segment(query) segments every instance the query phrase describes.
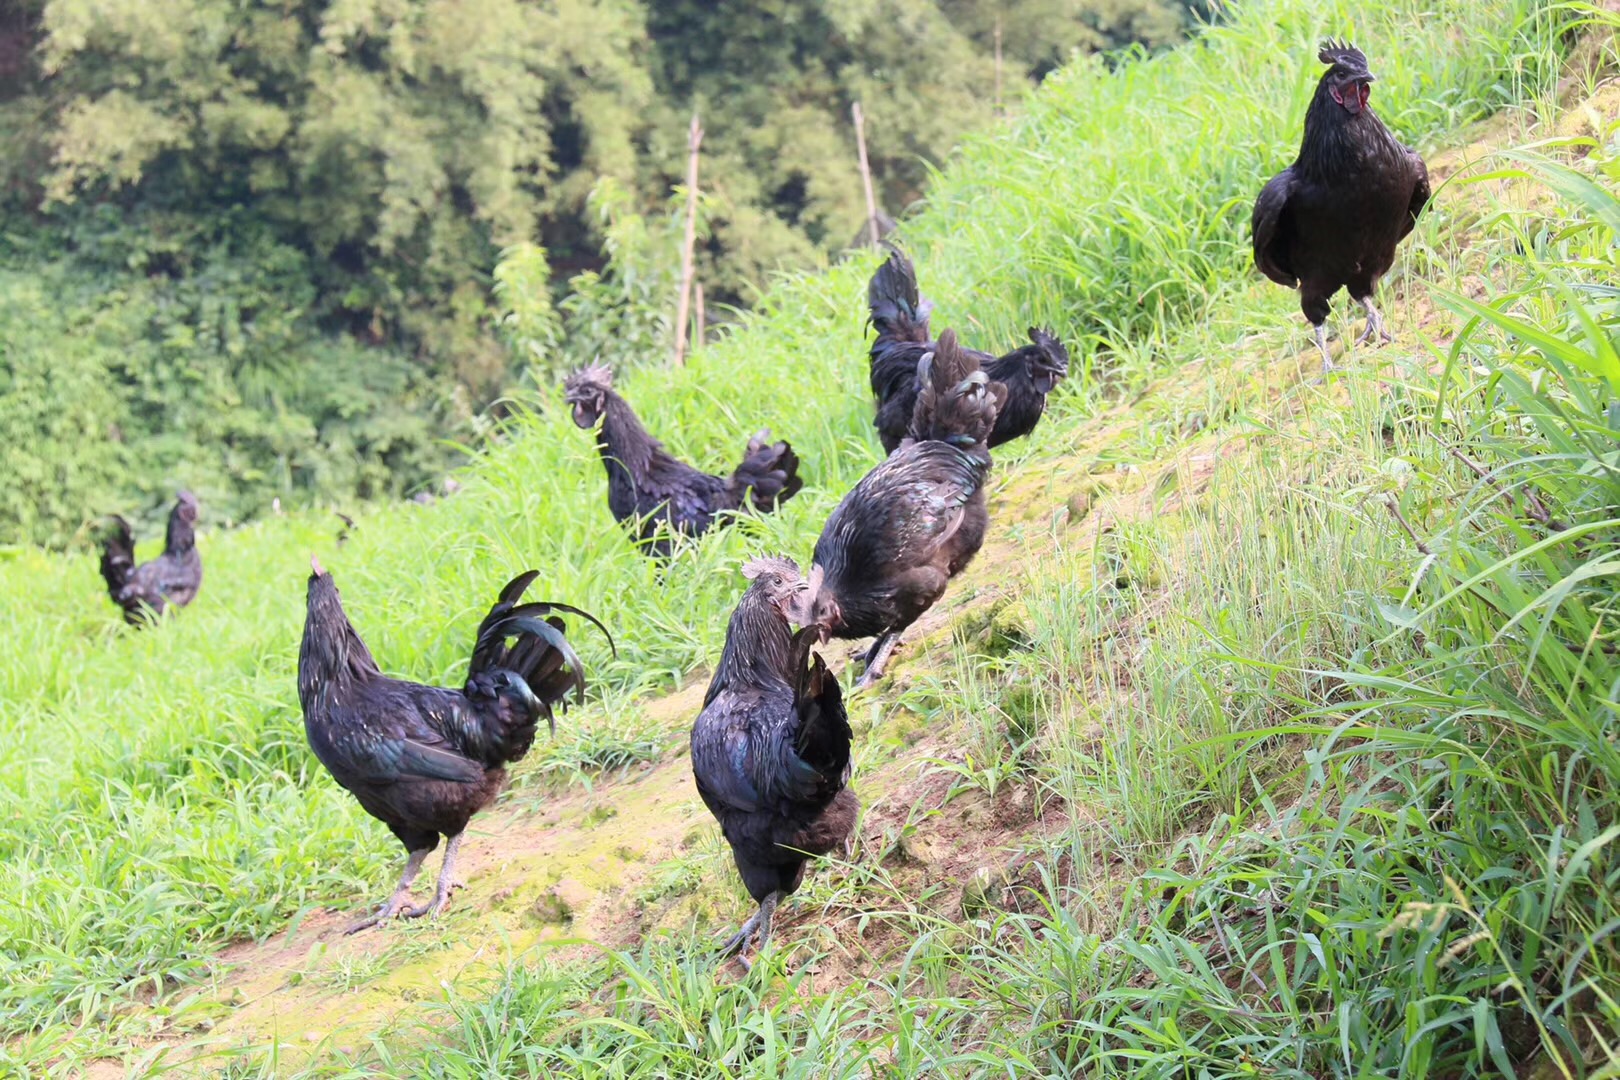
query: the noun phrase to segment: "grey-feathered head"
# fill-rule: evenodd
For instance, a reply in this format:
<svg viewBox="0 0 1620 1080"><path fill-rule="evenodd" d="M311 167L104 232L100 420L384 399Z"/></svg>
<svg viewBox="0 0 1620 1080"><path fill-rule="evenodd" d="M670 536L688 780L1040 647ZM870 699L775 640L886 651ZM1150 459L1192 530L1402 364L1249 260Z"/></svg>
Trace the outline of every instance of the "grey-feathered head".
<svg viewBox="0 0 1620 1080"><path fill-rule="evenodd" d="M750 592L761 592L788 621L802 626L808 622L821 574L819 567L813 570L809 581L803 577L798 566L793 560L782 557L759 557L748 562L742 569L743 576L751 581Z"/></svg>
<svg viewBox="0 0 1620 1080"><path fill-rule="evenodd" d="M1333 100L1353 116L1359 114L1367 105L1370 95L1370 85L1376 78L1369 70L1366 56L1357 48L1347 43L1328 39L1322 46L1318 55L1321 62L1330 66L1319 83L1319 90L1326 90Z"/></svg>
<svg viewBox="0 0 1620 1080"><path fill-rule="evenodd" d="M176 502L172 512L179 515L189 523L195 523L199 513L199 504L195 495L188 490L183 489L177 492Z"/></svg>
<svg viewBox="0 0 1620 1080"><path fill-rule="evenodd" d="M577 372L568 378L565 385L565 401L571 406L574 421L580 428L589 430L594 427L605 410L607 395L611 392L613 383L611 370L606 365L592 365Z"/></svg>

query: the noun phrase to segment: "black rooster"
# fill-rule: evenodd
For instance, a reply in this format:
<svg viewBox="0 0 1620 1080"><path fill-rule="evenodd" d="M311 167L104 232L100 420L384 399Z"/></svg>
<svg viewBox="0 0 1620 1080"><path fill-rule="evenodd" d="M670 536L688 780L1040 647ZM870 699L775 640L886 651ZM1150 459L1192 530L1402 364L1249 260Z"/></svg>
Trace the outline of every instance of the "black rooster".
<svg viewBox="0 0 1620 1080"><path fill-rule="evenodd" d="M408 860L398 886L380 911L347 927L350 934L400 914L408 918L438 914L455 886L454 861L468 819L494 799L505 780L505 765L521 759L531 747L540 718L554 731L553 709L572 689L582 701L585 687L581 663L564 636L565 624L553 611L580 616L608 633L592 615L562 603L518 603L538 572L530 570L509 582L479 628L463 689L427 686L385 676L345 614L333 578L312 559L305 629L299 656L298 688L309 742L317 757L369 814L386 824L407 850ZM404 908L412 882L442 834L448 840L434 898L430 904Z"/></svg>
<svg viewBox="0 0 1620 1080"><path fill-rule="evenodd" d="M609 506L616 520L637 530L639 546L649 555L667 558L674 543L670 531L694 537L706 532L725 512L736 511L749 504L760 513L768 513L800 491L803 481L797 474L799 460L788 441L769 443L769 431L761 431L750 440L743 460L729 478L703 473L673 457L646 431L627 402L613 390L611 372L604 366L586 368L567 379L565 394L576 425L587 431L601 422L596 441L609 480Z"/></svg>
<svg viewBox="0 0 1620 1080"><path fill-rule="evenodd" d="M1303 140L1295 162L1265 184L1251 215L1256 266L1273 282L1301 290L1301 309L1313 326L1325 373L1333 369L1324 333L1332 296L1343 286L1367 313L1366 328L1357 343L1392 340L1372 299L1379 280L1392 266L1397 244L1411 232L1432 191L1422 158L1398 141L1369 107L1371 75L1364 54L1354 47L1329 40L1320 48L1319 59L1330 67L1321 78L1305 119Z"/></svg>
<svg viewBox="0 0 1620 1080"><path fill-rule="evenodd" d="M812 648L817 632L813 626L792 634L789 622L806 622L813 590L790 559L758 559L743 569L752 581L730 619L725 647L691 734L691 759L699 794L721 825L742 879L760 908L722 948L725 955L744 950L752 938L763 949L777 904L801 885L808 859L847 847L859 809L857 797L846 787L851 771L851 734L838 683Z"/></svg>
<svg viewBox="0 0 1620 1080"><path fill-rule="evenodd" d="M821 575L812 620L827 635L850 639L875 635L857 689L875 682L900 635L943 594L948 581L965 567L982 545L988 521L984 488L992 463L985 441L1007 392L980 370L974 354L958 346L954 332L947 330L918 364L917 382L923 387L916 400L909 438L858 483L832 512L814 549L812 576Z"/></svg>
<svg viewBox="0 0 1620 1080"><path fill-rule="evenodd" d="M918 387L918 360L935 348L927 325L932 303L920 299L913 264L900 250L894 249L872 277L868 289L870 322L877 334L870 350L870 380L877 407L874 423L886 453L891 453L908 434ZM1067 349L1048 331L1031 327L1028 332L1031 343L998 358L975 350L965 349L993 381L1003 384L1008 392L986 445L993 447L1031 433L1043 415L1048 393L1069 373Z"/></svg>
<svg viewBox="0 0 1620 1080"><path fill-rule="evenodd" d="M129 522L115 514L111 519L113 526L103 538L100 568L112 600L123 610L125 621L131 625L140 625L164 613L167 608L187 606L199 592L202 576L201 560L195 544L195 529L199 507L195 496L188 491L180 491L168 520L164 551L160 556L137 567L134 558L134 542Z"/></svg>

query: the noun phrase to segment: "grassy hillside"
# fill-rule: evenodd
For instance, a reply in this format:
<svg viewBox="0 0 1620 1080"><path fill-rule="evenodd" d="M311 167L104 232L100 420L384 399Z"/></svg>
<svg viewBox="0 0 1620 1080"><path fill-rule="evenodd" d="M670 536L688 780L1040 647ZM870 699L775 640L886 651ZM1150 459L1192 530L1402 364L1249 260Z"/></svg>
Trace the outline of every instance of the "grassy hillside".
<svg viewBox="0 0 1620 1080"><path fill-rule="evenodd" d="M474 1076L549 1069L592 1075L785 1075L784 1070L1015 1075L1083 1069L1097 1075L1484 1075L1552 1048L1602 1061L1585 1017L1613 1017L1613 663L1603 622L1614 513L1602 408L1613 388L1613 196L1554 173L1553 198L1520 199L1499 182L1426 217L1401 263L1410 335L1329 392L1272 384L1266 364L1304 339L1292 296L1254 282L1245 245L1249 199L1293 154L1320 36L1348 33L1373 56L1379 112L1409 141L1431 150L1460 125L1544 94L1558 68L1560 29L1539 3L1265 0L1180 52L1110 71L1090 65L1053 77L1015 128L967 147L906 232L941 327L990 344L1047 321L1078 347L1074 376L1036 438L998 462L997 539L959 595L1002 585L986 634L968 626L862 711L888 725L909 716L950 735L954 750L926 767L958 796L1034 798L1044 827L1005 872L1019 899L957 910L961 895L905 892L883 846L868 832L858 865L817 877L801 902L887 928L881 983L808 987L784 950L759 978L717 983L685 931L579 968L525 959L486 994L451 992L451 1049L419 1060L392 1038L321 1066ZM511 571L541 567L539 593L596 610L621 640L618 659L584 639L603 697L535 752L519 783L559 787L608 765L662 757L684 721L652 720L635 698L674 683L715 656L745 556L766 550L806 556L826 511L877 457L865 392L861 263L777 285L758 314L679 373L642 372L623 386L652 429L688 459L720 466L766 423L801 450L810 484L782 513L702 540L660 572L615 532L592 445L549 396L519 418L451 500L372 513L339 549L334 519L284 518L204 539L205 591L193 607L152 633L126 633L101 597L92 561L16 551L0 568L0 606L17 646L0 663L7 738L0 753L0 1031L15 1069L73 1064L126 1046L151 1015L128 1009L203 977L219 943L278 930L311 907L381 893L398 849L322 772L304 747L292 678L308 555L319 551L384 668L424 680L456 681L478 616ZM1126 495L1143 505L1086 535L1064 530ZM1594 161L1613 170L1613 129L1597 125ZM863 766L895 749L864 725ZM1517 313L1534 331L1469 307L1484 301ZM1522 512L1534 496L1573 536Z"/></svg>

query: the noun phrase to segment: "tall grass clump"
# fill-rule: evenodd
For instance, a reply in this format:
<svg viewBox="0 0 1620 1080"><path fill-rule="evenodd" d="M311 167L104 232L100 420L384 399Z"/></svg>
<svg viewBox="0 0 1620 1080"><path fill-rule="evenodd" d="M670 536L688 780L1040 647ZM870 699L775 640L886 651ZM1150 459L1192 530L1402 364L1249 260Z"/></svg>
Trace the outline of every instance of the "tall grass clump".
<svg viewBox="0 0 1620 1080"><path fill-rule="evenodd" d="M0 1041L82 1024L77 1050L93 1053L119 1003L201 978L220 942L270 932L313 905L371 895L383 888L397 848L320 769L304 747L293 675L310 552L332 567L353 620L390 674L458 684L476 624L502 581L528 565L543 571L531 595L583 605L608 622L620 644L617 660L589 633L580 642L592 678L613 692L563 724L602 724L613 738L572 741L579 760L545 759L547 774L586 777L656 753L656 741L630 716L633 693L672 685L715 656L746 556L767 551L806 557L830 507L877 459L866 389L862 297L873 260L861 257L823 276L781 280L724 341L700 350L680 372L642 368L623 380L622 391L674 453L716 471L733 466L750 432L767 425L799 449L808 485L778 512L705 537L660 566L640 557L610 518L593 440L570 423L556 390L516 404L512 422L466 473L461 492L434 505L373 508L339 549L336 521L305 514L203 538L206 579L198 602L146 633L126 632L105 600L90 556L0 551L0 621L13 629L0 669ZM929 204L904 228L941 328L956 326L974 343L1009 342L1026 323L1052 323L1089 358L1132 357L1146 375L1172 333L1193 329L1230 345L1257 320L1292 318L1282 291L1229 317L1220 310L1246 276L1244 201L1294 152L1294 126L1316 77L1315 40L1328 32L1354 35L1378 61L1381 110L1405 138L1421 142L1533 91L1557 54L1557 29L1537 0L1370 0L1359 4L1264 0L1243 5L1185 49L1110 67L1085 62L1055 77L1001 137L971 141L944 170ZM1101 367L1083 358L1041 431L1052 447L1102 398ZM1143 838L1165 837L1195 811L1131 826ZM1223 796L1248 781L1226 776Z"/></svg>
<svg viewBox="0 0 1620 1080"><path fill-rule="evenodd" d="M1296 462L1292 490L1331 508L1325 518L1283 506L1241 512L1252 558L1201 562L1173 613L1198 618L1202 596L1224 597L1227 619L1198 627L1204 646L1171 625L1134 663L1128 689L1099 695L1137 707L1095 742L1094 791L1124 793L1128 781L1207 802L1211 815L1181 814L1184 831L1124 895L1124 919L1143 928L1097 942L1101 988L1076 1012L1063 1060L1094 1075L1327 1076L1620 1076L1620 909L1619 672L1613 623L1620 538L1620 426L1612 405L1620 385L1620 162L1611 130L1576 146L1585 164L1528 151L1507 154L1481 179L1541 189L1533 211L1501 206L1474 252L1506 286L1478 299L1438 282L1435 294L1463 320L1458 334L1430 365L1411 367L1373 416L1353 406L1333 421L1339 432L1372 431L1377 446L1346 453L1353 474L1325 486L1314 455ZM1266 538L1307 525L1340 566L1313 565L1304 549L1271 561ZM1283 587L1234 588L1233 568L1253 563L1262 577L1288 575ZM1161 733L1151 752L1119 762L1137 738ZM1281 742L1281 774L1255 768ZM1182 556L1201 550L1201 528L1192 526ZM1292 615L1266 598L1291 596ZM1270 631L1243 630L1252 614Z"/></svg>

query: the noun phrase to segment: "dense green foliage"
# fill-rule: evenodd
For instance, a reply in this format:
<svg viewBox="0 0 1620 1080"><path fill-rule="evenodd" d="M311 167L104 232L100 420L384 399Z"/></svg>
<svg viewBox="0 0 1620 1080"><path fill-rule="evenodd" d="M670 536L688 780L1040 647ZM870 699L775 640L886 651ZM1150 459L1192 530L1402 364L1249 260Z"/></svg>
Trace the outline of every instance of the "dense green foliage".
<svg viewBox="0 0 1620 1080"><path fill-rule="evenodd" d="M1477 223L1429 216L1406 250L1406 281L1472 318L1433 355L1414 336L1328 392L1303 386L1276 410L1245 405L1220 368L1240 347L1286 354L1303 339L1294 298L1247 272L1246 200L1292 152L1320 35L1349 26L1376 60L1380 112L1416 143L1547 88L1559 41L1535 0L1378 0L1344 5L1264 0L1191 48L1111 71L1083 63L1052 78L1006 137L971 142L906 231L944 326L987 344L1048 320L1085 346L1038 439L997 460L1002 483L1039 473L1102 407L1192 360L1207 360L1175 406L1142 402L1099 464L1129 472L1180 440L1259 447L1211 476L1208 496L1026 573L1023 646L993 659L958 641L954 669L923 680L901 702L970 740L963 785L1027 784L1073 814L1036 858L1022 910L969 919L888 887L881 858L816 876L800 899L898 929L909 943L879 982L819 995L771 958L747 981L719 981L686 936L562 972L521 958L486 996L450 990L448 1043L424 1057L396 1033L318 1064L319 1075L866 1075L1481 1076L1537 1062L1595 1076L1615 1022L1615 668L1607 627L1620 496L1614 489L1616 150L1610 128L1579 173L1534 161L1556 196ZM337 550L325 520L301 515L203 537L208 577L198 603L147 634L122 630L86 556L20 552L0 566L0 607L22 647L0 662L7 739L0 745L0 1005L14 1069L39 1068L72 1039L67 1066L120 1044L118 1002L200 976L207 950L230 936L270 932L306 905L380 890L397 850L303 750L292 675L309 549L332 565L354 618L388 671L454 683L489 594L516 567L540 566L544 591L603 613L621 643L617 661L583 640L606 704L566 722L603 742L645 740L624 697L697 668L715 656L743 558L765 550L805 556L828 509L876 457L863 387L863 261L779 283L752 314L680 372L643 368L623 383L654 431L690 460L727 461L761 423L794 440L810 485L780 513L702 538L661 571L633 552L606 512L595 453L546 388L479 457L461 493L434 506L380 508ZM565 313L521 300L538 270L532 253L505 261L509 336L540 354ZM535 750L542 771L580 757L567 731ZM1119 863L1139 886L1119 891L1106 875ZM1186 108L1218 84L1221 109ZM1042 523L1063 496L1038 487ZM231 1073L286 1074L272 1060Z"/></svg>
<svg viewBox="0 0 1620 1080"><path fill-rule="evenodd" d="M1007 105L1071 50L1174 43L1208 7L1200 0L778 0L769 4L623 0L178 0L22 0L0 10L0 201L13 231L0 237L0 391L13 398L0 421L17 483L0 506L0 542L68 543L95 514L135 507L150 513L177 483L200 487L208 520L243 521L278 499L290 506L392 497L433 482L451 460L444 441L473 442L484 414L534 354L506 348L490 286L501 247L541 244L549 272L525 275L529 294L574 293L571 319L543 340L569 354L662 358L670 347L677 234L657 228L605 288L593 274L616 241L611 223L658 214L685 170L687 116L703 112L707 228L698 263L711 305L745 303L776 268L816 265L851 242L866 214L849 125L849 104L863 99L880 199L895 213L921 195L929 165L995 117L999 18ZM95 421L64 440L62 403L93 399ZM47 355L64 376L43 395L33 392Z"/></svg>

